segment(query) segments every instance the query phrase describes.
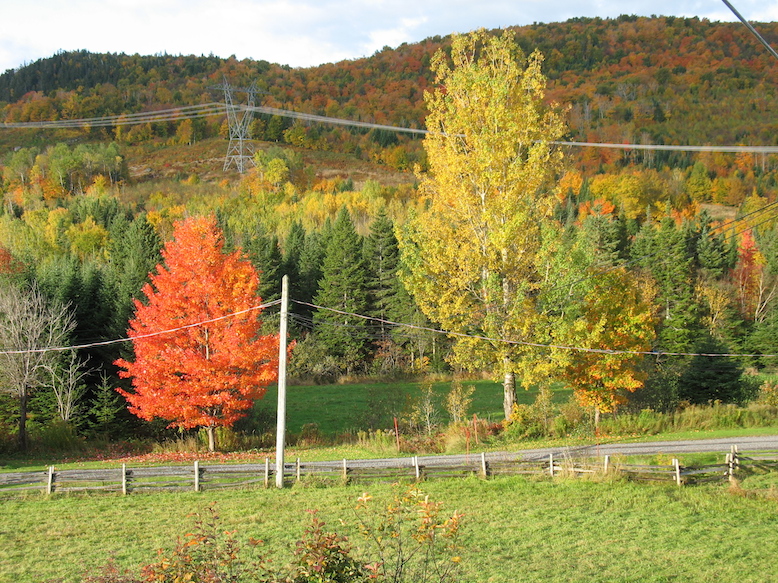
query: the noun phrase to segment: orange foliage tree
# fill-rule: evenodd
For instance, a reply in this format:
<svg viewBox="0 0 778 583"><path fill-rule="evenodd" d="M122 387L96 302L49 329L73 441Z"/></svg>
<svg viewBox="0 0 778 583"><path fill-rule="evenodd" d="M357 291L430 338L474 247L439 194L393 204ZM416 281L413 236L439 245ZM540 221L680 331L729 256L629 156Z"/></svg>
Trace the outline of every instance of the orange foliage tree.
<svg viewBox="0 0 778 583"><path fill-rule="evenodd" d="M162 251L164 262L143 289L147 302L135 301L135 317L130 322L129 336L133 341L135 361L117 359L121 377L132 379L133 392L116 389L129 401L129 411L146 420L160 418L170 421L170 426L185 429L203 427L207 429L210 452L215 449L214 429L219 426L232 426L265 392L266 386L277 379L278 335L261 335L257 307L262 302L256 292L259 281L256 270L240 251L223 254L223 239L214 217L196 217L175 223L173 238Z"/></svg>
<svg viewBox="0 0 778 583"><path fill-rule="evenodd" d="M582 312L561 335L561 339L584 350L570 352L562 371L562 377L572 388L581 405L593 407L595 412L595 427L599 425L600 412L612 412L620 404L626 401L627 394L642 387L646 374L641 368L645 357L642 353L650 350L655 337L656 318L653 303L655 291L647 282L636 281L624 268L620 267L597 275L598 280L585 298Z"/></svg>
<svg viewBox="0 0 778 583"><path fill-rule="evenodd" d="M759 321L764 317L766 305L775 293L775 284L767 280L765 271L766 259L758 248L751 229L741 234L738 246L738 260L732 275L735 284L739 309L743 317L750 321Z"/></svg>

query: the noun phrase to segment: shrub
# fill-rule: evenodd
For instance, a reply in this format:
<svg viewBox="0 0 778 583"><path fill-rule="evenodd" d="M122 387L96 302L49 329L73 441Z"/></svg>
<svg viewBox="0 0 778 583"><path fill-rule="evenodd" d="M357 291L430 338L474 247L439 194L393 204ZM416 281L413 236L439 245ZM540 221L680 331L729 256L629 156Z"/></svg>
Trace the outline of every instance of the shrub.
<svg viewBox="0 0 778 583"><path fill-rule="evenodd" d="M759 392L757 393L756 402L759 404L778 407L778 382L766 381L759 387Z"/></svg>
<svg viewBox="0 0 778 583"><path fill-rule="evenodd" d="M295 561L292 567L289 582L294 583L356 583L369 580L369 571L351 555L351 548L346 537L332 532L324 532L325 523L312 511L312 520L302 537L297 543L294 551Z"/></svg>
<svg viewBox="0 0 778 583"><path fill-rule="evenodd" d="M460 553L459 538L462 516L456 512L449 516L442 513L442 504L430 501L416 486L406 490L399 490L383 504L376 504L367 493L359 497L356 509L357 525L369 548L367 556L356 555L346 536L324 530L325 524L313 510L311 522L294 546L292 561L287 568L273 569L267 557L261 555L253 562L245 561L234 532L223 531L214 504L195 516L194 528L169 551L160 550L156 561L143 567L137 577L129 571L121 572L112 559L99 574L87 574L83 579L84 583L359 583L375 580L397 583L441 583L459 581ZM248 544L256 548L263 541L248 539Z"/></svg>
<svg viewBox="0 0 778 583"><path fill-rule="evenodd" d="M32 435L32 439L42 448L48 451L67 452L71 452L82 451L85 447L85 443L83 439L77 435L76 430L71 423L60 420L56 420L39 429Z"/></svg>
<svg viewBox="0 0 778 583"><path fill-rule="evenodd" d="M593 426L590 414L585 408L581 406L576 397L572 395L568 402L559 407L559 414L553 419L553 433L558 437L578 435L587 435L591 433Z"/></svg>
<svg viewBox="0 0 778 583"><path fill-rule="evenodd" d="M418 583L458 581L461 548L459 542L462 515L456 512L450 516L442 514L442 505L438 502L432 502L416 486L404 491L398 490L387 503L377 506L369 494L364 494L359 498L357 507L360 532L372 547L376 561L368 565L377 579L399 583L403 582Z"/></svg>
<svg viewBox="0 0 778 583"><path fill-rule="evenodd" d="M454 380L451 385L451 389L446 397L446 409L450 415L452 423L458 423L466 420L469 408L472 402L472 395L475 391L475 385L463 386L460 380Z"/></svg>
<svg viewBox="0 0 778 583"><path fill-rule="evenodd" d="M645 409L635 414L618 414L611 417L607 417L602 420L600 429L603 434L617 435L642 434L651 435L665 431L672 423L672 417L649 409Z"/></svg>
<svg viewBox="0 0 778 583"><path fill-rule="evenodd" d="M549 437L556 425L554 419L557 409L552 400L553 392L545 386L540 389L536 398L532 405L520 404L514 404L513 409L504 433L507 438L520 439L527 439Z"/></svg>

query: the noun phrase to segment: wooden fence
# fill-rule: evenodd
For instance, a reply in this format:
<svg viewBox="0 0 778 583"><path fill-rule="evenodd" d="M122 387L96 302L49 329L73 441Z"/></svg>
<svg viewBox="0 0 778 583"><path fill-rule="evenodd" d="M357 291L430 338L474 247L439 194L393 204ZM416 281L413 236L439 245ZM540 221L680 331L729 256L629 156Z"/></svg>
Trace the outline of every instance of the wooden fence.
<svg viewBox="0 0 778 583"><path fill-rule="evenodd" d="M634 480L670 481L680 485L731 479L740 472L763 471L778 471L778 452L741 455L734 447L721 464L682 466L676 458L668 465L650 465L628 464L607 456L600 458L575 458L551 454L546 458L525 459L484 454L449 458L426 458L421 461L419 457L390 460L372 460L303 463L299 459L293 464L284 465L285 481L320 480L333 482L416 481L474 476L485 478L506 475L580 476L589 474L622 475ZM43 471L0 473L0 495L39 491L47 494L89 491L119 492L125 495L142 491L185 490L203 491L223 488L268 487L275 482L275 466L267 459L259 464L205 465L199 464L156 467L127 467L100 469L57 469L53 466Z"/></svg>

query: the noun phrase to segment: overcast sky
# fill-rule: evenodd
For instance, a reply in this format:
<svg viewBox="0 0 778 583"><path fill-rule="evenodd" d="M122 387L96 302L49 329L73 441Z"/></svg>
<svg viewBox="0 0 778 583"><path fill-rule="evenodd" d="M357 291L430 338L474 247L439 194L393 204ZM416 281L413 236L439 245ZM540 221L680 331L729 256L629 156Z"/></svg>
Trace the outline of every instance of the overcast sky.
<svg viewBox="0 0 778 583"><path fill-rule="evenodd" d="M607 0L206 0L0 0L0 72L52 55L59 50L77 50L148 55L160 53L229 56L258 59L295 66L308 66L368 56L385 46L395 47L404 42L416 42L430 36L469 31L480 27L493 28L542 22L556 22L579 16L615 17L621 14L695 16L717 21L733 21L735 17L721 0L655 0L651 1ZM778 20L778 3L774 0L729 0L748 20L762 22Z"/></svg>

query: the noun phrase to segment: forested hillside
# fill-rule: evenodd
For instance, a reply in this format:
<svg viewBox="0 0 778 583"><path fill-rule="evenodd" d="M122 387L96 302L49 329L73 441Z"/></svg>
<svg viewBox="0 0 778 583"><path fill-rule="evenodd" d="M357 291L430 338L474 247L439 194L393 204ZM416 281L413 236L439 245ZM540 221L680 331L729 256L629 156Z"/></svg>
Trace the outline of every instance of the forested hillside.
<svg viewBox="0 0 778 583"><path fill-rule="evenodd" d="M467 207L468 192L448 200L440 193L461 188L468 158L435 147L435 141L382 129L351 128L261 115L254 121L255 167L242 175L221 171L228 126L224 115L138 124L62 129L0 128L3 208L0 217L0 268L4 285L66 312L59 340L79 349L58 353L31 382L13 384L11 353L0 364L0 448L25 431L18 421L29 413L31 429L41 435L63 424L76 434L107 437L159 434L162 426L130 419L117 392L116 359L132 359L131 344L110 342L125 336L139 298L179 223L194 216L215 216L226 252L241 248L259 273L258 295L265 301L279 298L281 275L290 275L294 301L292 373L299 379L334 380L340 376L483 372L540 385L563 383L576 389L580 404L606 413L618 406L672 410L680 405L713 401L745 403L756 394L749 372L774 369L778 342L778 223L773 206L778 198L778 155L559 147L539 154L529 145L550 140L679 145L776 145L778 64L741 25L680 18L621 17L615 20L585 19L516 28L501 61L532 72L530 103L518 104L498 90L472 102L497 104L491 116L505 126L489 137L490 154L472 150L489 177L482 195L519 193L492 207ZM385 49L367 58L300 70L260 61L187 56L100 55L66 51L0 76L0 121L17 123L123 115L220 101L223 78L238 87L258 81L263 104L281 109L410 128L465 123L465 116L445 117L445 98L425 102L424 91L454 90L456 78L442 63L462 52L448 36ZM0 338L4 349L45 342L42 338ZM509 66L495 73L494 87L507 87L517 73ZM480 230L448 213L453 208L485 222ZM578 358L551 349L560 345L596 350ZM0 313L8 322L21 313L13 308L0 294ZM778 23L758 25L768 41L778 41ZM505 339L526 347L494 358ZM488 130L484 121L463 125L462 136ZM757 355L738 359L694 357L698 353ZM501 184L493 178L519 162L526 163ZM276 330L273 309L263 316L267 333ZM479 49L467 67L486 71ZM618 357L610 351L673 353ZM431 331L436 327L457 332L459 340ZM545 114L555 119L552 130L537 121Z"/></svg>
<svg viewBox="0 0 778 583"><path fill-rule="evenodd" d="M516 28L518 43L527 54L537 48L545 55L544 73L550 78L549 97L572 106L571 137L593 141L622 141L682 144L774 144L777 125L771 114L778 64L741 25L686 18L641 18L625 16L615 20L585 19ZM432 81L428 62L436 50L449 46L450 39L435 37L421 42L383 50L370 57L298 70L262 61L186 56L137 56L65 52L0 75L0 117L4 122L83 118L210 102L222 98L213 88L225 75L239 87L257 79L267 105L318 114L421 128L426 114L422 96ZM759 29L768 41L778 41L778 24L765 22ZM280 138L272 127L269 135L259 137ZM327 134L331 128L317 128Z"/></svg>

